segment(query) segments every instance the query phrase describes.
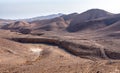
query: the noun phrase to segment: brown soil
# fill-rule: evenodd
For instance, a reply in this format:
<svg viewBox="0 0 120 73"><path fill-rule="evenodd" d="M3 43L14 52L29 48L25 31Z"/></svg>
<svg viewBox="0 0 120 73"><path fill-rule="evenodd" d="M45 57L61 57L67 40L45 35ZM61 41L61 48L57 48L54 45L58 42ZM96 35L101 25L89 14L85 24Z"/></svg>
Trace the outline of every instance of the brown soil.
<svg viewBox="0 0 120 73"><path fill-rule="evenodd" d="M99 38L94 36L94 35L90 37L86 37L86 39L83 38L86 36L88 36L88 34L83 36L79 35L75 36L70 36L76 34L70 34L66 33L65 35L63 32L62 37L59 34L53 35L53 33L46 33L45 35L41 36L25 35L13 32L11 32L6 30L1 30L2 35L0 35L1 39L0 37L0 73L118 73L120 72L120 68L119 53L119 40L114 38L110 40L105 38L99 37ZM95 54L95 50L100 49L103 46L105 47L105 51L108 58L102 58L101 55ZM21 43L19 41L16 42L12 40L8 40L8 38L11 39L16 38L20 39L20 38L24 39L23 38L25 39L20 41L25 41L27 42ZM68 50L72 49L67 47L68 45L75 49L76 49L78 45L78 50L73 50L72 53ZM31 51L31 49L42 49L42 52ZM85 53L89 53L92 55L83 54L82 56L80 55L83 51ZM56 44L58 45L53 44L56 43L58 43L58 42L63 41L61 44ZM51 44L45 43L46 42L55 42L54 43ZM78 51L79 55L75 55L76 52L73 51ZM62 47L60 47L60 45L65 45ZM94 53L91 53L91 50L94 49L92 52ZM102 52L103 51L99 50L98 52ZM56 42L54 41L57 40L59 41ZM118 57L116 56L118 53ZM113 57L117 57L118 58L115 58ZM9 36L4 36L7 35ZM78 37L80 38L75 38Z"/></svg>

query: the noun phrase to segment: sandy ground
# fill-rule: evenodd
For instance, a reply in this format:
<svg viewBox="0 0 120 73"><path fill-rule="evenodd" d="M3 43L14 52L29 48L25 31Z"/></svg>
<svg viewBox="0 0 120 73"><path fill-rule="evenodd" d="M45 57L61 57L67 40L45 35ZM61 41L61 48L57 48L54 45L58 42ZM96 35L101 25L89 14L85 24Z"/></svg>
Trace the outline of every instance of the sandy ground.
<svg viewBox="0 0 120 73"><path fill-rule="evenodd" d="M81 58L70 54L64 50L56 46L53 46L41 44L25 44L28 45L35 48L34 49L34 51L32 47L32 49L33 53L37 54L36 57L37 58L33 61L27 61L24 63L18 64L20 65L16 64L11 64L13 65L5 64L0 64L0 73L120 73L120 62L116 60L117 61L109 60L102 60L94 61L86 59ZM42 48L42 50L40 49L38 49L38 48ZM39 50L39 55L38 57L38 52ZM42 52L44 49L44 53ZM14 58L14 60L16 59L18 58ZM36 50L38 50L37 53ZM37 46L37 49L36 48Z"/></svg>
<svg viewBox="0 0 120 73"><path fill-rule="evenodd" d="M82 58L78 56L75 56L71 54L63 49L59 47L54 45L42 44L29 44L14 42L9 40L3 39L2 38L22 37L24 36L21 35L23 34L15 33L16 32L10 33L10 31L6 31L3 33L3 31L0 31L2 34L0 34L0 69L0 73L120 73L120 60L103 60L101 59L93 60ZM83 36L79 35L74 37L70 35L67 34L60 38L74 39L79 40L83 39L85 40L90 39L95 41L100 44L109 48L112 49L114 48L119 50L119 40L117 39L111 39L111 40L103 38L92 39L94 37L87 37L84 39L85 37ZM26 35L23 37L31 37L32 36ZM7 35L9 36L5 36L6 35ZM78 37L80 38L75 38ZM9 32L9 35L8 34Z"/></svg>

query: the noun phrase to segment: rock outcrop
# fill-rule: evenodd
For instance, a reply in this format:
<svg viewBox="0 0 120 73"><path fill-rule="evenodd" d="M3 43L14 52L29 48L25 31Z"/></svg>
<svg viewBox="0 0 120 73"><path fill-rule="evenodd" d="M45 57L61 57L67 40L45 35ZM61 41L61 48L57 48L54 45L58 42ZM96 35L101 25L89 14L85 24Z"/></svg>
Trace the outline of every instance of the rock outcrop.
<svg viewBox="0 0 120 73"><path fill-rule="evenodd" d="M120 56L120 53L119 52L109 51L105 48L99 44L96 43L91 41L81 42L78 43L78 42L68 40L56 39L51 38L47 38L41 37L43 38L14 38L10 39L12 40L23 43L42 43L56 45L63 48L65 50L74 55L79 56L83 58L87 58L89 59L94 58L109 59L120 59L119 54ZM115 56L116 54L116 58Z"/></svg>

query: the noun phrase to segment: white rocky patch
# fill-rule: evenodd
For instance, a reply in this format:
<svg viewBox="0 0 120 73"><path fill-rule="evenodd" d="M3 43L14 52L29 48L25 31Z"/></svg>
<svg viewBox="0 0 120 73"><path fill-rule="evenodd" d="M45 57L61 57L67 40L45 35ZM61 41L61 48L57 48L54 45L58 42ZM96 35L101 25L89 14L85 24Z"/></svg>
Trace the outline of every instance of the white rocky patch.
<svg viewBox="0 0 120 73"><path fill-rule="evenodd" d="M40 55L43 50L44 49L38 48L30 48L30 51L34 53L35 54Z"/></svg>

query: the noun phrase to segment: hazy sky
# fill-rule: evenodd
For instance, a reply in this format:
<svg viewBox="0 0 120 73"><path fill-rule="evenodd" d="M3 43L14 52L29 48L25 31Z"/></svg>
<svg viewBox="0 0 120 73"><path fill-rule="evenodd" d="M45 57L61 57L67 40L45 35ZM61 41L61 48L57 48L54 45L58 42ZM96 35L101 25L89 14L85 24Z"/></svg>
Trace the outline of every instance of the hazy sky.
<svg viewBox="0 0 120 73"><path fill-rule="evenodd" d="M33 17L46 15L53 14L62 13L67 14L71 13L76 12L80 13L89 9L96 8L103 9L113 13L120 13L120 0L0 0L0 18L8 19L12 19L27 18Z"/></svg>

